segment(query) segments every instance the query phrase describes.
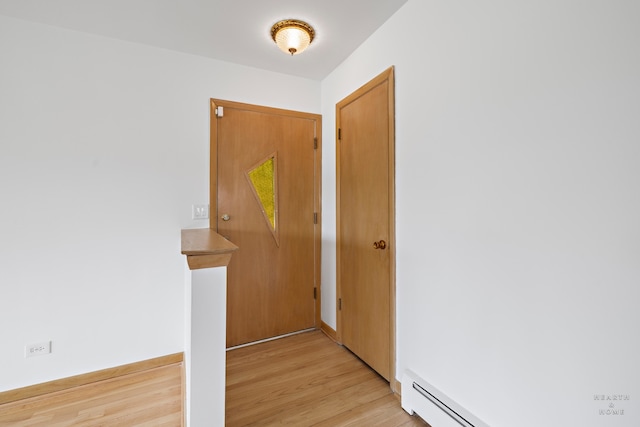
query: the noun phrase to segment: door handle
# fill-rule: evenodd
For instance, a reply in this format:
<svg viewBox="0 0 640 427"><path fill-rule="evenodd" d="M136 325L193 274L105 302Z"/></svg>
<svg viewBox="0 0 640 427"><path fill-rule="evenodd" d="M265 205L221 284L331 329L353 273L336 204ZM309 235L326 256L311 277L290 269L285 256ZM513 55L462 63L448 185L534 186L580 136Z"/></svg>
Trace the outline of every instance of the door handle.
<svg viewBox="0 0 640 427"><path fill-rule="evenodd" d="M380 241L374 243L373 245L374 249L379 249L384 250L386 247L386 243L384 240L380 240Z"/></svg>
<svg viewBox="0 0 640 427"><path fill-rule="evenodd" d="M225 214L221 216L221 219L224 221L228 221L230 220L230 216L227 214Z"/></svg>

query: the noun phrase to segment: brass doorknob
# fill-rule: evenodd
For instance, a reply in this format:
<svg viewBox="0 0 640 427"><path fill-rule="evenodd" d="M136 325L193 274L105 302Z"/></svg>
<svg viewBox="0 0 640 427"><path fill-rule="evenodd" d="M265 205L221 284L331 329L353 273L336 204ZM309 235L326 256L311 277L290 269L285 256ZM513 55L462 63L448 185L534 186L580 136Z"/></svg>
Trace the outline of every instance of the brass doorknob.
<svg viewBox="0 0 640 427"><path fill-rule="evenodd" d="M373 247L374 245L374 249L379 249L384 250L386 247L386 242L383 240L381 240L377 242L374 242Z"/></svg>
<svg viewBox="0 0 640 427"><path fill-rule="evenodd" d="M221 216L221 219L224 221L228 221L230 220L230 216L227 214L225 214Z"/></svg>

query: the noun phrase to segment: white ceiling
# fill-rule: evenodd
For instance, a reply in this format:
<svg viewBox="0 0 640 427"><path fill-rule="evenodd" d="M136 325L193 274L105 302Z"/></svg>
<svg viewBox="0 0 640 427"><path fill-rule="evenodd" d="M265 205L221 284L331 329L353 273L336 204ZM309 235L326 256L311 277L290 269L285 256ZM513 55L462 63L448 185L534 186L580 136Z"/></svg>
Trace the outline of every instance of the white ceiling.
<svg viewBox="0 0 640 427"><path fill-rule="evenodd" d="M26 20L212 58L317 80L325 77L408 0L0 0L0 14ZM270 28L277 21L290 18L301 19L312 25L316 31L316 38L310 47L302 54L291 57L280 51L270 39Z"/></svg>

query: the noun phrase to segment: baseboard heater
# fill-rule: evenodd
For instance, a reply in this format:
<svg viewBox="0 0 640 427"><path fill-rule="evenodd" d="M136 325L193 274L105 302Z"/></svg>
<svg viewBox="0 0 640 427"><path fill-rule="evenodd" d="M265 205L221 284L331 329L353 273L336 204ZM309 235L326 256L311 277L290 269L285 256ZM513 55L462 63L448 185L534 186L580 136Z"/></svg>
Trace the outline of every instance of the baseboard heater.
<svg viewBox="0 0 640 427"><path fill-rule="evenodd" d="M489 425L480 420L463 408L450 398L410 370L406 370L401 382L402 386L401 404L403 409L411 415L416 414L418 415L433 427L489 427Z"/></svg>

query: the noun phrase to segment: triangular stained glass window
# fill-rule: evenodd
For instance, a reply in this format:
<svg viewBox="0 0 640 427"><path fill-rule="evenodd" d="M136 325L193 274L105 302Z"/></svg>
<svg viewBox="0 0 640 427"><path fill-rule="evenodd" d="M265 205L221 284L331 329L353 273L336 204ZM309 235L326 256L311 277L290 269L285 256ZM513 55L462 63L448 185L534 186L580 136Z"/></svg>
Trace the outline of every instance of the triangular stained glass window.
<svg viewBox="0 0 640 427"><path fill-rule="evenodd" d="M272 233L278 247L279 246L277 217L278 219L277 180L277 153L273 153L246 172L246 175L250 184L257 202L264 217L268 227Z"/></svg>

